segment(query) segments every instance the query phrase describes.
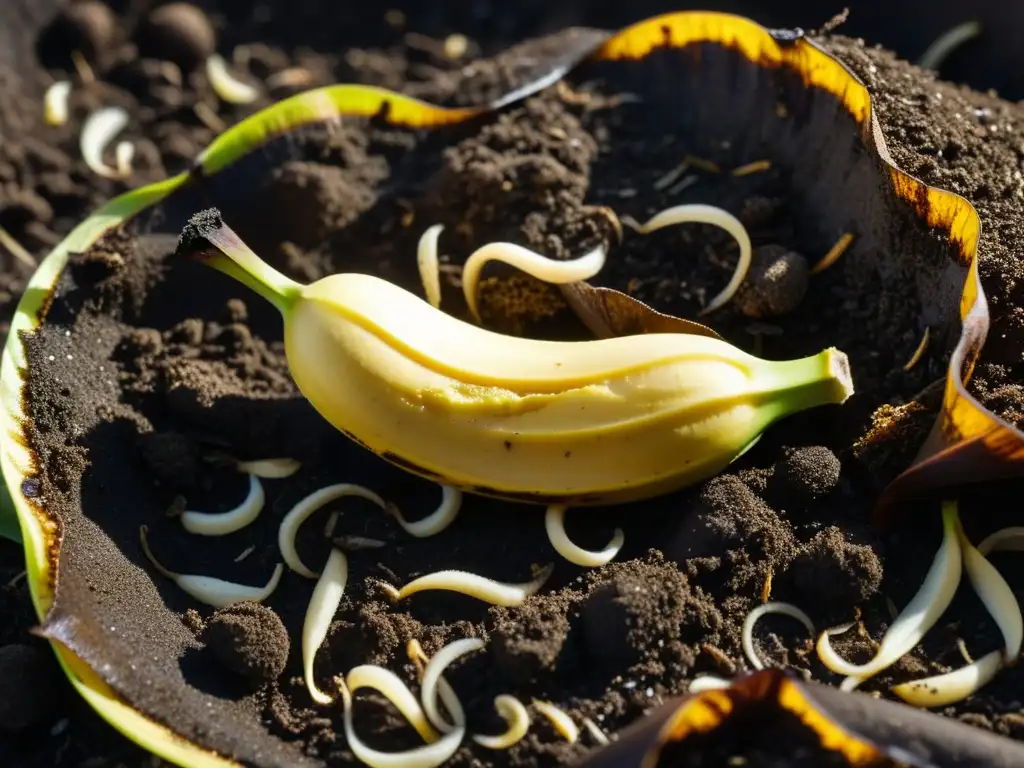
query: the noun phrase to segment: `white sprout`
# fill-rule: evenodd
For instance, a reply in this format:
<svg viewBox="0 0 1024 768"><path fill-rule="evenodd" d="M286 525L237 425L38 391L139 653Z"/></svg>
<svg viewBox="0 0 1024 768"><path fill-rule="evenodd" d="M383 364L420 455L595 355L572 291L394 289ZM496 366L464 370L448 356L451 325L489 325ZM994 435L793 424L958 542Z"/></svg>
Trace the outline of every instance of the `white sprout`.
<svg viewBox="0 0 1024 768"><path fill-rule="evenodd" d="M501 750L509 748L523 739L529 730L530 722L529 714L525 706L515 697L507 694L497 695L494 701L495 709L508 725L505 733L495 736L474 735L473 739L476 743L485 748L495 750Z"/></svg>
<svg viewBox="0 0 1024 768"><path fill-rule="evenodd" d="M337 499L348 496L355 496L369 500L382 509L386 508L385 502L375 493L364 487L352 484L336 484L322 488L299 501L285 516L279 527L278 542L283 559L292 570L308 578L316 578L317 574L303 563L296 550L295 541L298 530L304 521L323 506Z"/></svg>
<svg viewBox="0 0 1024 768"><path fill-rule="evenodd" d="M708 674L697 677L689 684L688 691L689 694L698 694L710 690L717 690L729 688L732 684L731 680Z"/></svg>
<svg viewBox="0 0 1024 768"><path fill-rule="evenodd" d="M742 629L742 647L751 665L757 670L765 669L765 665L758 656L754 647L753 636L753 629L759 619L766 614L781 614L792 617L802 623L812 637L816 634L815 626L806 613L796 606L785 602L769 602L757 606L747 614Z"/></svg>
<svg viewBox="0 0 1024 768"><path fill-rule="evenodd" d="M302 639L303 672L306 685L312 699L319 704L328 704L333 701L333 697L317 689L313 676L313 667L316 654L327 635L332 620L341 601L348 578L348 565L346 555L338 548L332 548L326 564L310 598L304 621Z"/></svg>
<svg viewBox="0 0 1024 768"><path fill-rule="evenodd" d="M351 669L346 678L346 685L352 694L362 688L370 688L379 692L401 713L427 743L435 743L441 735L432 727L416 697L409 688L394 672L377 665L361 665Z"/></svg>
<svg viewBox="0 0 1024 768"><path fill-rule="evenodd" d="M352 697L345 682L339 679L339 687L344 709L344 726L348 746L360 761L374 768L435 768L450 759L458 749L465 735L465 729L458 728L432 744L398 753L387 753L372 749L362 742L355 733L352 714Z"/></svg>
<svg viewBox="0 0 1024 768"><path fill-rule="evenodd" d="M700 311L701 315L714 311L729 301L734 295L748 273L752 259L752 247L749 235L741 221L723 209L714 206L701 204L688 204L675 206L662 211L641 225L624 216L621 221L643 235L667 226L683 223L701 223L717 226L725 230L735 238L740 248L739 259L735 270L727 286Z"/></svg>
<svg viewBox="0 0 1024 768"><path fill-rule="evenodd" d="M287 458L273 458L248 461L239 461L234 465L237 471L250 474L265 479L281 479L289 477L296 473L301 467L301 463L295 459Z"/></svg>
<svg viewBox="0 0 1024 768"><path fill-rule="evenodd" d="M536 710L546 718L563 738L571 744L577 743L579 735L579 729L568 714L552 704L548 702L534 699L532 703Z"/></svg>
<svg viewBox="0 0 1024 768"><path fill-rule="evenodd" d="M181 514L180 519L185 530L194 534L206 536L220 536L238 531L255 521L264 507L265 497L262 485L256 475L249 475L249 490L245 499L236 507L223 513L206 513L188 510Z"/></svg>
<svg viewBox="0 0 1024 768"><path fill-rule="evenodd" d="M225 102L233 104L249 104L259 98L260 92L257 88L236 78L230 71L224 58L218 54L213 54L206 61L206 74L211 86L216 94Z"/></svg>
<svg viewBox="0 0 1024 768"><path fill-rule="evenodd" d="M470 596L491 604L509 607L520 605L530 596L536 594L553 572L553 566L548 565L534 580L524 583L502 583L479 575L457 570L438 571L418 578L399 589L386 584L381 585L393 601L398 601L418 592L433 590L452 591Z"/></svg>
<svg viewBox="0 0 1024 768"><path fill-rule="evenodd" d="M131 142L120 142L115 150L116 167L112 168L104 163L102 157L107 146L129 123L128 111L120 107L112 106L98 109L90 114L86 120L80 136L80 150L84 160L90 169L102 177L113 179L123 179L130 175L131 170L130 163L135 150Z"/></svg>
<svg viewBox="0 0 1024 768"><path fill-rule="evenodd" d="M462 285L465 300L474 320L479 323L481 319L478 310L477 294L481 271L488 262L499 261L522 271L533 277L552 284L566 284L586 280L598 274L605 265L607 254L603 245L576 259L564 261L549 258L521 246L506 242L495 242L482 246L470 255L463 266Z"/></svg>
<svg viewBox="0 0 1024 768"><path fill-rule="evenodd" d="M1008 527L999 530L989 535L977 546L977 550L983 555L987 555L991 552L998 551L1024 551L1024 527Z"/></svg>
<svg viewBox="0 0 1024 768"><path fill-rule="evenodd" d="M465 726L453 713L454 725L447 722L440 714L438 707L439 680L442 673L455 660L463 655L483 648L485 644L483 640L476 638L466 638L448 644L438 651L427 663L422 675L421 686L421 695L425 712L431 723L440 731L447 733L458 727Z"/></svg>
<svg viewBox="0 0 1024 768"><path fill-rule="evenodd" d="M443 676L438 675L437 688L438 695L446 710L450 713L452 720L457 727L465 726L466 721L465 714L460 701L454 691ZM410 659L416 667L419 680L422 681L426 666L430 659L423 650L417 639L411 639L407 645L407 653Z"/></svg>
<svg viewBox="0 0 1024 768"><path fill-rule="evenodd" d="M278 563L271 577L264 587L256 587L235 583L212 577L188 574L181 574L168 570L155 558L148 544L148 527L143 525L140 529L140 540L144 554L156 570L162 575L176 583L178 587L195 599L216 609L221 609L242 601L262 602L272 594L278 585L284 570L282 564Z"/></svg>
<svg viewBox="0 0 1024 768"><path fill-rule="evenodd" d="M566 532L565 523L566 505L549 505L545 517L545 526L548 538L553 547L560 555L573 564L585 567L597 567L602 566L612 561L620 551L624 543L624 533L620 527L615 530L612 538L603 550L599 551L586 550L573 543Z"/></svg>
<svg viewBox="0 0 1024 768"><path fill-rule="evenodd" d="M44 119L47 125L56 127L63 125L67 122L69 114L69 99L73 84L69 81L57 81L48 88L44 95Z"/></svg>
<svg viewBox="0 0 1024 768"><path fill-rule="evenodd" d="M407 533L418 538L429 537L440 533L448 527L456 518L461 508L462 500L462 492L454 487L442 485L442 500L437 509L427 517L411 523L407 521L395 504L388 504L387 510Z"/></svg>
<svg viewBox="0 0 1024 768"><path fill-rule="evenodd" d="M820 637L817 644L818 655L823 664L835 673L849 676L839 685L842 690L852 690L869 677L889 667L916 646L947 608L955 593L961 577L962 563L955 508L943 507L943 540L919 591L895 620L883 637L873 659L863 665L855 665L843 659L830 647L829 636L838 632L826 630Z"/></svg>
<svg viewBox="0 0 1024 768"><path fill-rule="evenodd" d="M981 23L976 20L964 22L949 29L932 42L918 60L917 65L924 69L937 70L950 53L960 46L981 34L983 30Z"/></svg>
<svg viewBox="0 0 1024 768"><path fill-rule="evenodd" d="M893 687L893 692L910 705L926 708L945 706L963 700L991 681L1003 666L1003 651L996 650L965 666L947 673L906 682Z"/></svg>
<svg viewBox="0 0 1024 768"><path fill-rule="evenodd" d="M596 743L601 746L609 745L610 740L601 728L589 717L585 717L582 722L584 726Z"/></svg>
<svg viewBox="0 0 1024 768"><path fill-rule="evenodd" d="M419 275L424 288L426 299L434 308L439 308L441 300L440 270L438 252L438 243L440 235L444 229L443 225L438 224L430 227L424 232L418 243L417 260Z"/></svg>

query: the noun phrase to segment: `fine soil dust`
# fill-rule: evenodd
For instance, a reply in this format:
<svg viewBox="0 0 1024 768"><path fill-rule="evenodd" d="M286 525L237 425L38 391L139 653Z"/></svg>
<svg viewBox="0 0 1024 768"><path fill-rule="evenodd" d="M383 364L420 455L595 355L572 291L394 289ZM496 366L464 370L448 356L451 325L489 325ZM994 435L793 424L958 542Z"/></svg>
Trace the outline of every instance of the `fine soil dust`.
<svg viewBox="0 0 1024 768"><path fill-rule="evenodd" d="M675 135L630 98L656 75L631 81L609 67L599 88L578 77L473 125L427 137L353 120L333 133L310 131L287 161L261 171L252 206L224 209L229 221L267 259L300 281L341 270L368 270L419 291L413 266L417 237L432 223L446 224L441 244L446 264L458 264L478 245L506 239L563 259L608 242L613 256L594 284L616 287L664 311L691 318L727 281L737 254L731 238L710 227L688 225L617 243L605 206L640 221L670 205L693 201L723 206L744 220L758 249L757 279L737 301L706 319L731 342L767 358L797 357L833 344L851 356L858 394L847 406L798 415L775 428L730 471L692 490L639 505L569 512L568 533L582 547L600 548L620 525L627 542L616 563L586 572L558 559L544 535L542 509L467 497L457 523L437 537L414 540L372 504L350 498L330 505L304 524L298 546L307 563L323 563L332 537L359 536L382 545L350 551L350 583L315 666L320 683L359 664L383 664L415 684L405 645L417 638L428 655L460 637L484 637L487 649L460 660L446 675L466 709L473 734L503 731L492 701L500 693L547 700L612 734L707 672L728 677L750 669L739 640L744 617L765 595L801 606L819 629L861 615L864 626L832 641L843 657L862 662L891 621L889 601L903 607L915 592L940 540L935 508L909 509L883 536L867 527L871 499L906 464L933 418L937 388L956 329L949 298L916 271L942 268L949 250L899 205L866 207L880 243L902 243L907 250L875 255L859 244L820 277L805 272L856 219L845 198L882 194L855 179L828 199L808 201L808 181L778 162L760 173L733 177L728 169L769 157L741 153L693 130ZM276 524L297 500L331 482L365 483L414 518L435 508L440 490L369 455L326 425L296 393L284 358L279 321L257 296L204 267L168 263L172 241L117 230L69 263L45 330L29 340L31 437L42 470L33 491L62 515L61 603L69 635L80 642L91 628L69 610L85 604L105 629L94 661L114 662L113 680L144 710L262 765L351 762L338 707L313 707L301 679L301 630L312 583L289 571L265 607L203 608L150 568L138 544L138 526L147 524L155 554L168 569L264 584L277 561ZM947 83L854 39L820 40L871 88L890 152L905 171L970 198L983 218L982 274L993 312L993 330L974 384L977 394L1008 419L1022 416L1020 278L1021 108ZM163 69L136 58L104 65L103 85L72 97L76 119L45 142L22 131L0 146L0 169L12 182L0 221L38 254L120 186L91 176L74 149L82 114L101 103L129 106L139 147L134 186L181 170L214 135L193 107L211 96L200 72L168 90ZM316 23L293 18L249 50L248 68L262 80L293 65L308 68L314 85L340 79L382 84L439 102L479 103L519 84L513 63L556 47L549 40L491 61L485 58L524 36L581 21L577 15L547 18L545 25L488 27L457 57L413 26L410 10L401 47L314 54ZM38 710L0 749L11 765L146 765L149 757L96 723L83 704L41 673L31 678L59 703ZM758 714L686 743L665 764L827 765L836 758L786 714ZM966 587L922 646L863 688L886 692L892 683L961 666L957 638L977 657L999 646L999 631ZM244 496L247 480L225 465L224 454L246 459L294 456L303 466L292 478L265 481L266 507L255 524L229 537L200 540L184 533L176 516L182 509L227 510ZM556 291L530 280L494 277L480 289L485 323L510 333L579 335ZM488 607L468 598L429 592L393 606L379 586L454 567L517 583L550 561L557 567L542 592L514 608ZM528 737L508 751L491 752L467 741L450 765L530 766L569 764L595 745L587 734L570 746L536 712ZM1019 667L943 714L1024 740ZM763 661L832 683L799 623L768 616L754 634ZM355 720L359 736L378 749L414 748L421 742L395 711L360 691ZM0 642L25 643L34 620L13 547L0 552L0 613L17 619L0 630ZM960 501L971 538L1013 522L980 493ZM249 28L220 25L223 49L267 29L253 20ZM916 367L903 371L925 327L934 324L932 347ZM0 666L39 664L31 649L0 653ZM466 314L447 269L443 307ZM25 116L39 109L18 83L9 87ZM992 558L1016 587L1022 575L1010 556ZM14 265L4 286L14 296L27 274ZM851 450L875 418L880 427L866 449ZM230 124L247 110L220 108Z"/></svg>

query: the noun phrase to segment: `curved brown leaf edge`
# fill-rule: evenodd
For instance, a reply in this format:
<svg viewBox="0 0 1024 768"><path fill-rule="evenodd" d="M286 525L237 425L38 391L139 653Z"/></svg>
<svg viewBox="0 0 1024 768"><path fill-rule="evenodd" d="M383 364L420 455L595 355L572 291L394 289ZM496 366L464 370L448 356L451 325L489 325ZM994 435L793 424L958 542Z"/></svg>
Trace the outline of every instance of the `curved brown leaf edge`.
<svg viewBox="0 0 1024 768"><path fill-rule="evenodd" d="M911 465L889 484L876 503L875 518L881 521L898 501L954 486L1024 475L1024 433L983 406L967 389L967 383L984 344L990 325L988 305L979 277L977 256L981 233L980 217L969 201L947 190L933 188L899 169L890 156L866 86L840 62L804 37L802 31L769 31L751 21L727 14L682 12L653 18L631 26L608 40L591 56L591 60L640 60L659 48L680 48L700 42L716 43L738 52L760 68L786 68L800 76L805 86L831 93L862 128L865 143L873 147L887 168L895 194L911 204L928 226L944 232L966 274L960 303L961 335L950 358L941 408L932 430ZM637 302L622 314L623 324L606 326L605 331L623 332L673 330L663 315ZM623 299L602 294L600 303L625 304ZM677 327L684 332L700 332L686 326Z"/></svg>
<svg viewBox="0 0 1024 768"><path fill-rule="evenodd" d="M707 747L707 736L717 734L724 741L735 738L738 733L759 727L768 732L765 738L790 738L792 730L782 736L769 726L785 717L807 731L808 739L800 744L816 742L823 752L831 752L853 768L899 766L909 768L968 766L1024 766L1024 747L1015 742L938 715L858 693L849 693L814 683L806 683L780 670L772 669L751 674L734 682L729 689L708 691L668 702L619 734L617 740L578 763L579 768L655 768L664 754L669 766L668 754L675 748L699 750L702 739Z"/></svg>

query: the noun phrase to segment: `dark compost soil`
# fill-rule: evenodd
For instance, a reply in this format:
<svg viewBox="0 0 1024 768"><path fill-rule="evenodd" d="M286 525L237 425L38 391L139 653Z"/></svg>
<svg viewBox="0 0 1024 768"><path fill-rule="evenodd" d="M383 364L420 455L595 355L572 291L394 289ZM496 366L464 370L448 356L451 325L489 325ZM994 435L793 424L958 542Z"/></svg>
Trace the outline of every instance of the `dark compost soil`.
<svg viewBox="0 0 1024 768"><path fill-rule="evenodd" d="M958 285L945 243L883 192L882 172L843 113L779 75L771 91L737 94L747 64L711 45L696 53L656 53L646 64L593 67L495 117L428 136L350 120L337 132L308 130L270 168L265 156L245 161L210 184L232 226L273 263L303 281L341 270L372 271L417 291L413 253L424 228L443 222L442 250L455 264L484 242L508 239L564 259L612 236L602 205L641 220L671 204L697 202L721 205L744 219L757 246L779 246L813 263L846 230L858 238L839 264L815 277L794 312L756 321L728 305L710 321L731 342L769 358L796 357L833 344L850 355L858 394L847 406L796 416L775 428L729 472L698 488L639 505L569 513L570 534L583 546L601 546L619 524L627 535L619 562L587 573L558 560L545 539L541 509L468 497L457 523L435 539L413 540L374 508L352 500L327 507L304 526L299 548L310 564L327 556L323 525L332 510L342 510L337 533L382 539L384 548L350 553L350 585L317 665L319 681L363 663L382 663L412 680L404 645L417 637L429 653L462 636L486 637L487 648L449 671L476 733L502 729L491 703L498 693L546 699L612 733L707 672L729 675L746 669L739 628L771 577L773 599L795 602L822 628L861 612L867 632L834 641L845 657L865 659L890 620L887 599L902 607L915 592L939 541L935 509L917 510L881 538L866 527L870 502L905 464L930 423L955 324ZM345 441L298 396L286 370L277 317L253 294L203 267L167 263L176 227L203 202L188 193L139 225L164 235L114 232L88 253L73 255L43 331L29 340L32 441L40 460L39 495L62 516L64 541L57 611L74 639L102 631L93 664L145 711L261 766L349 762L338 709L312 708L301 682L298 636L312 583L288 572L267 604L282 620L292 643L284 672L268 685L283 652L275 622L256 611L213 617L147 566L138 544L138 526L147 523L157 557L174 570L263 584L277 560L276 522L298 499L330 482L364 483L413 515L433 509L440 492ZM871 88L891 153L902 169L970 198L984 219L982 271L995 322L975 387L1000 414L1021 418L1020 215L1023 111L1012 104L942 82L857 40L823 39ZM346 39L363 47L321 53L330 33L299 11L272 25L254 14L222 29L222 48L255 41L248 66L260 78L295 64L309 67L317 84L349 79L384 84L436 102L467 103L497 96L516 83L524 53L471 63L528 36L582 21L610 26L628 19L524 6L463 26L443 15L352 21ZM120 186L96 180L76 157L77 130L87 109L105 102L130 106L140 157L132 186L179 171L214 134L192 111L209 89L199 74L170 89L158 68L131 57L103 73L103 85L76 95L73 123L38 137L39 73L0 81L18 100L3 124L15 139L0 145L0 173L9 182L0 222L38 253ZM623 241L595 283L620 288L666 312L690 317L725 283L736 255L734 243L715 229L689 226ZM144 757L70 700L36 716L37 724L0 739L3 764L146 764ZM267 483L267 507L255 525L222 539L191 538L167 512L183 495L193 509L227 509L244 494L245 479L203 459L220 450L248 459L289 455L304 462L298 475ZM470 599L430 593L392 607L378 586L453 567L517 582L547 561L557 567L544 592L517 608L489 608ZM977 655L999 646L999 632L967 589L917 650L864 688L885 691L892 682L959 666L958 637ZM491 282L484 290L484 319L501 330L538 335L578 334L555 291L518 278ZM538 718L527 739L504 753L464 745L452 765L553 765L573 760L593 745L586 735L572 748ZM944 715L1024 739L1019 666ZM831 683L797 624L768 617L757 631L759 652L771 662ZM360 694L356 722L363 739L384 750L417 744L394 712ZM0 643L26 642L32 619L23 580L0 590ZM985 496L1020 492L1011 483L963 498L964 519L973 538L1013 521ZM743 177L678 166L688 154L731 168L769 158L772 170ZM687 764L715 764L725 748L712 737L695 743ZM471 35L467 54L446 59L442 38L454 29ZM224 651L224 634L246 634L254 655L247 661ZM21 569L13 546L0 547L0 585ZM933 344L916 368L901 370L928 325ZM750 741L737 754L767 765L771 746ZM812 743L788 764L828 765ZM1017 587L1023 584L1010 556L995 561ZM854 452L880 406L871 447ZM442 306L461 313L457 290L448 284ZM5 284L13 296L26 276L15 269ZM230 203L244 183L253 189L244 205ZM781 717L766 728L800 728ZM221 110L229 123L245 112Z"/></svg>

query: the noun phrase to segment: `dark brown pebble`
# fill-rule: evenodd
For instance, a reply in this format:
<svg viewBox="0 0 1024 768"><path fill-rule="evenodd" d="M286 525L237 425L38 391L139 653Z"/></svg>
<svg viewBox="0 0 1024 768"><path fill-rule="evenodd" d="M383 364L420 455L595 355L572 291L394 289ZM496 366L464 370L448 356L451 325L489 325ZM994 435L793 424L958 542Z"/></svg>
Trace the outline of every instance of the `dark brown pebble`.
<svg viewBox="0 0 1024 768"><path fill-rule="evenodd" d="M809 282L809 265L803 256L778 245L766 245L754 250L750 269L745 281L741 285L734 298L736 305L745 316L756 318L778 317L792 312L802 301L807 291Z"/></svg>
<svg viewBox="0 0 1024 768"><path fill-rule="evenodd" d="M139 29L137 42L141 53L145 56L172 61L186 71L190 71L205 61L216 50L216 34L206 14L196 6L186 3L176 2L161 6L152 11Z"/></svg>
<svg viewBox="0 0 1024 768"><path fill-rule="evenodd" d="M805 502L822 497L834 490L839 482L841 470L841 462L831 450L823 446L806 446L789 450L785 458L776 463L774 471L768 482L767 493L768 499L777 506L787 508L793 502Z"/></svg>
<svg viewBox="0 0 1024 768"><path fill-rule="evenodd" d="M53 716L63 695L60 672L53 655L45 648L19 644L13 644L0 647L0 731L17 732L42 723Z"/></svg>
<svg viewBox="0 0 1024 768"><path fill-rule="evenodd" d="M256 688L277 679L282 673L286 665L290 648L289 636L278 614L268 607L252 601L244 601L217 611L209 621L203 634L203 640L223 666L229 670L246 678Z"/></svg>
<svg viewBox="0 0 1024 768"><path fill-rule="evenodd" d="M104 3L97 0L84 0L68 4L55 19L49 33L54 45L66 46L66 51L69 56L72 51L79 51L86 60L94 64L104 59L111 50L117 35L117 20L112 10Z"/></svg>

